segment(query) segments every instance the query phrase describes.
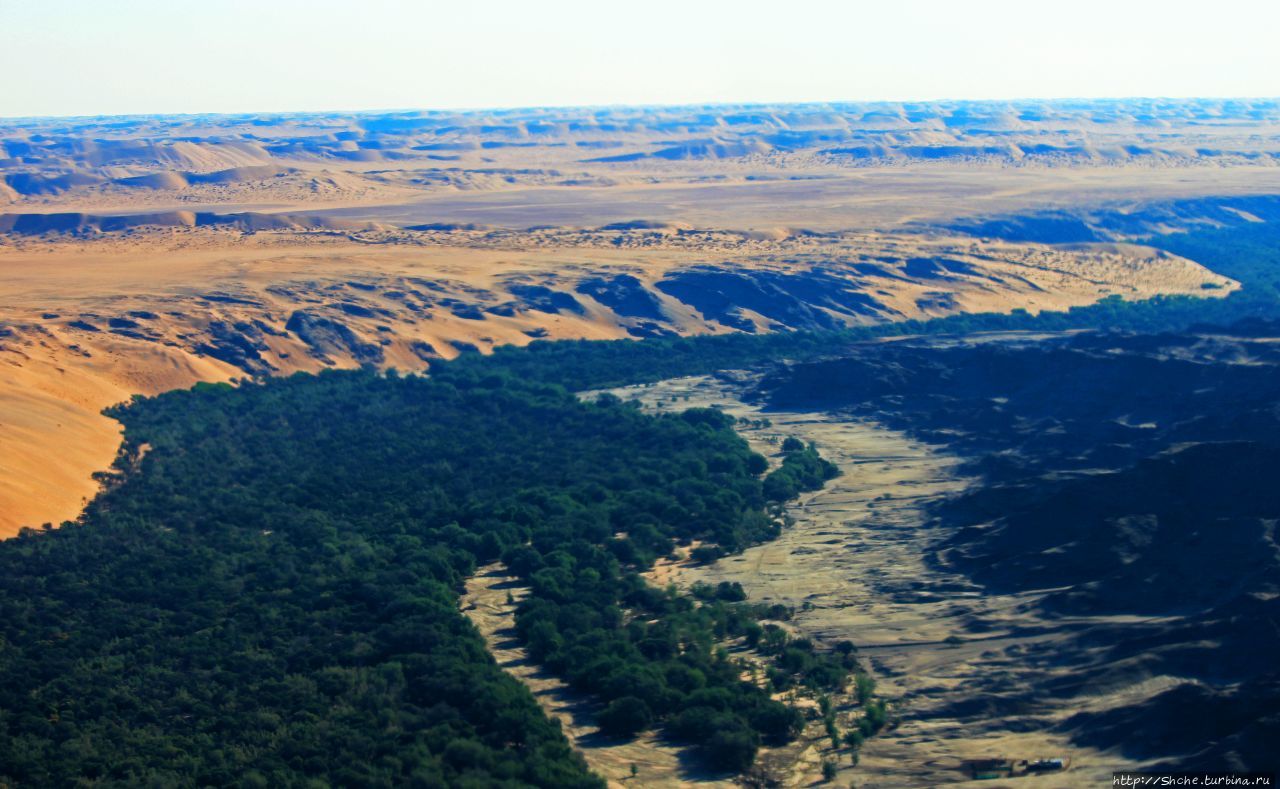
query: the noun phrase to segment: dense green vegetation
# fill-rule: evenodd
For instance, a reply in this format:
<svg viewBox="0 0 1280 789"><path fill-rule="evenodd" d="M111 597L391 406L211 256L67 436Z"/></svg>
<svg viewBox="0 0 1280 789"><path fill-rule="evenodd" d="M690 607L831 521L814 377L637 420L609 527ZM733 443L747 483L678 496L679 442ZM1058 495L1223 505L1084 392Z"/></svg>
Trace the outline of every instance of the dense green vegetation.
<svg viewBox="0 0 1280 789"><path fill-rule="evenodd" d="M658 724L727 770L749 766L760 741L787 741L801 726L796 711L768 697L776 686L838 686L855 664L851 656L768 635L757 619L777 615L724 594L701 600L646 586L636 573L681 542L700 540L730 551L778 533L768 500L821 481L822 463L809 447L789 453L782 470L761 478L767 466L731 429L732 419L710 408L655 418L610 396L585 404L558 387L516 384L506 376L455 374L442 381L362 373L302 375L245 386L205 385L147 400L115 413L126 425L128 474L94 502L79 523L0 543L0 782L20 786L120 785L598 786L521 685L500 671L456 605L462 582L479 564L501 559L533 589L518 611L518 626L536 657L605 704L600 723L621 737ZM753 684L719 644L735 636L761 645L770 666L768 680Z"/></svg>
<svg viewBox="0 0 1280 789"><path fill-rule="evenodd" d="M1218 312L1226 316L1275 318L1280 314L1280 227L1274 222L1162 236L1149 239L1146 243L1196 261L1215 272L1236 279L1245 287L1225 301L1231 305L1231 312ZM1218 314L1211 317L1201 315L1202 320L1219 321Z"/></svg>
<svg viewBox="0 0 1280 789"><path fill-rule="evenodd" d="M794 438L788 438L782 443L783 459L781 466L765 478L764 489L765 496L772 501L784 501L794 498L802 492L820 489L825 482L839 475L839 470L835 465L820 457L815 445L806 445Z"/></svg>

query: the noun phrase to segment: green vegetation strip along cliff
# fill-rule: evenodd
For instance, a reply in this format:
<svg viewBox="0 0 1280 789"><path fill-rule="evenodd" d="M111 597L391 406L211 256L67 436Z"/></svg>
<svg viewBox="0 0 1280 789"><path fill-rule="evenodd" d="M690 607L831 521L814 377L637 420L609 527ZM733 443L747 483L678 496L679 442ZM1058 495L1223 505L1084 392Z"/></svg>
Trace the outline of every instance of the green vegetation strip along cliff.
<svg viewBox="0 0 1280 789"><path fill-rule="evenodd" d="M440 375L481 374L500 371L520 379L560 384L574 390L598 389L748 367L779 359L808 360L837 354L849 343L890 337L957 334L991 331L1028 331L1045 332L1090 329L1148 332L1183 330L1198 323L1224 325L1248 318L1280 319L1280 224L1273 223L1237 228L1199 231L1147 239L1145 243L1185 256L1242 283L1242 289L1222 298L1162 296L1136 302L1110 297L1092 305L1033 315L1026 312L965 314L925 321L904 321L835 331L724 335L616 341L539 341L523 348L501 346L490 356L468 353L438 368Z"/></svg>

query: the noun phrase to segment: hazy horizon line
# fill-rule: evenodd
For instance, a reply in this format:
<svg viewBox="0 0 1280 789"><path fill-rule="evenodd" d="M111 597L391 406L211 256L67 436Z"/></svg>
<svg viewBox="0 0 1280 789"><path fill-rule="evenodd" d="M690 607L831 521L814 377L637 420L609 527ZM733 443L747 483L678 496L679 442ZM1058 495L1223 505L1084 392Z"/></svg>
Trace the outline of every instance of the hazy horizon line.
<svg viewBox="0 0 1280 789"><path fill-rule="evenodd" d="M1156 101L1186 103L1216 101L1280 102L1280 95L1216 95L1204 94L1183 96L1161 95L1093 96L1086 95L1037 97L1029 96L1010 98L968 98L946 97L919 99L880 99L754 100L588 103L513 104L505 105L371 107L359 109L343 108L173 111L7 115L0 111L0 121L76 120L80 119L269 116L291 116L329 114L342 116L408 113L453 113L464 114L529 110L656 109L800 106L825 106L858 105L866 106L931 105L951 103L968 104L1058 104L1074 102L1122 102Z"/></svg>

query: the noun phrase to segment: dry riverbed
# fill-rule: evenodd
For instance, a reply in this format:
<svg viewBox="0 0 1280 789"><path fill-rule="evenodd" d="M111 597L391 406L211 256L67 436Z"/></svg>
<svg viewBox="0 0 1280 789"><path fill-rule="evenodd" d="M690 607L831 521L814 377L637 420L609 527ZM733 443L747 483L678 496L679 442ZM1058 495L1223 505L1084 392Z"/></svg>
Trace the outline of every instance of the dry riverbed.
<svg viewBox="0 0 1280 789"><path fill-rule="evenodd" d="M957 785L1063 788L1111 785L1111 772L1145 766L1112 753L1074 746L1055 726L1073 713L1107 708L1159 690L1147 687L1120 688L1085 702L1052 703L1037 688L1065 672L1026 657L1049 654L1082 627L1121 618L1041 618L1033 606L1040 593L992 596L962 577L927 563L926 556L946 535L928 525L927 505L973 483L959 471L962 459L871 421L824 413L766 411L741 399L744 383L707 375L611 390L622 399L639 399L646 409L676 410L713 405L742 420L737 429L753 448L777 464L783 439L790 436L812 443L843 472L819 491L806 494L787 508L791 523L778 539L704 566L684 560L660 560L646 576L654 585L739 582L754 602L780 603L796 609L792 627L828 646L846 638L854 642L880 696L890 703L891 726L864 746L857 767L811 732L786 750L762 751L760 759L785 786L819 785L823 760L835 760L840 771L833 785L888 789ZM528 592L499 565L490 565L470 579L461 607L483 634L499 664L525 683L595 770L614 787L729 786L730 781L700 774L686 752L650 734L626 744L597 736L593 704L530 662L513 629L515 604ZM996 758L1021 761L1062 757L1070 766L1063 772L974 782L967 761ZM838 700L842 725L856 719L849 700Z"/></svg>
<svg viewBox="0 0 1280 789"><path fill-rule="evenodd" d="M844 472L820 491L803 496L788 509L794 523L776 540L702 567L682 561L661 563L650 576L655 584L737 581L755 602L779 602L796 608L795 627L823 643L852 640L899 724L868 742L856 769L843 759L836 786L921 787L970 782L965 761L988 758L1070 760L1064 773L979 782L981 786L1056 787L1109 786L1112 771L1142 766L1117 755L1074 746L1052 727L1070 715L1087 708L1078 701L1054 706L1035 689L1052 675L1028 665L1022 655L1049 650L1084 625L1117 619L1041 619L1031 606L1037 595L990 595L963 578L925 563L926 553L946 535L927 527L926 505L972 483L958 472L961 459L873 422L820 413L764 411L739 399L742 386L705 376L613 390L620 398L639 398L646 408L675 409L716 405L735 417L751 420L738 428L755 450L776 461L782 439L791 436L812 443ZM1089 701L1087 709L1103 709L1151 688L1128 688ZM1002 704L986 703L998 694Z"/></svg>

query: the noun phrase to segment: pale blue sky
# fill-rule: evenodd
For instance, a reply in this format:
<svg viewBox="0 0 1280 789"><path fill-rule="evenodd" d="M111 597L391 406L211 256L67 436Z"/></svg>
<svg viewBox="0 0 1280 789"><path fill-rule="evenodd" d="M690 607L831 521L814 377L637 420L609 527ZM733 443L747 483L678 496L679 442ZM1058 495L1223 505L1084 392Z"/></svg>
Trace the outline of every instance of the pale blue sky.
<svg viewBox="0 0 1280 789"><path fill-rule="evenodd" d="M635 0L456 0L449 2L394 0L167 0L0 0L0 116L477 107L598 104L967 98L1280 95L1280 2L1217 0L1195 2L934 0L773 0Z"/></svg>

